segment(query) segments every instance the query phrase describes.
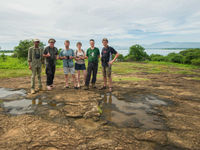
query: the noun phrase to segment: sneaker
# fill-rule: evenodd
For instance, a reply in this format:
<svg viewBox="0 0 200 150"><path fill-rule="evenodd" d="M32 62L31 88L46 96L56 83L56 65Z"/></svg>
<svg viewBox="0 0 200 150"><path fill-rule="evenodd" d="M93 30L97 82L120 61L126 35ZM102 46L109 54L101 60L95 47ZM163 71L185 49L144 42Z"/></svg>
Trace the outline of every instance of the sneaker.
<svg viewBox="0 0 200 150"><path fill-rule="evenodd" d="M85 86L84 89L85 90L89 90L89 86Z"/></svg>
<svg viewBox="0 0 200 150"><path fill-rule="evenodd" d="M50 90L48 91L52 90L51 86L47 86L47 90Z"/></svg>
<svg viewBox="0 0 200 150"><path fill-rule="evenodd" d="M33 89L31 89L31 94L35 94L35 90Z"/></svg>

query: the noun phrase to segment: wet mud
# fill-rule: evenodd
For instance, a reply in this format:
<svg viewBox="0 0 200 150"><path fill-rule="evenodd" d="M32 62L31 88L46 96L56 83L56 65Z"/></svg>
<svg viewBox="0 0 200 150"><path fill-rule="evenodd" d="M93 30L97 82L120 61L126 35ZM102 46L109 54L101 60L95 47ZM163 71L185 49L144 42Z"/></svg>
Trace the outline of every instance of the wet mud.
<svg viewBox="0 0 200 150"><path fill-rule="evenodd" d="M103 91L96 89L91 89L88 91L71 89L64 89L63 76L57 75L55 79L55 87L52 92L46 91L37 92L34 96L29 94L30 90L30 78L27 77L19 78L2 79L0 83L0 113L0 149L5 150L10 150L17 149L24 150L28 149L39 150L69 150L73 149L82 150L102 149L109 150L187 150L198 150L200 146L200 90L200 82L186 79L187 75L158 74L136 73L132 75L142 78L144 77L149 79L148 81L132 82L115 82L113 92ZM102 80L98 78L97 87L101 87Z"/></svg>

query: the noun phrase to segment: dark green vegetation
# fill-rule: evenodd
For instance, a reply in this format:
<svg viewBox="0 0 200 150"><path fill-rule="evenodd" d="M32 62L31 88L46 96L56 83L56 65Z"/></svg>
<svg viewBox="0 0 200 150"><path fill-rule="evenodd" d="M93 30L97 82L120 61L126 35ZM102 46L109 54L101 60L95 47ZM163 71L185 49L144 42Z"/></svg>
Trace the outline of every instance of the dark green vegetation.
<svg viewBox="0 0 200 150"><path fill-rule="evenodd" d="M119 56L118 61L129 61L127 62L134 61L155 61L170 62L184 64L200 65L200 49L198 48L194 49L190 49L184 50L178 53L170 53L166 56L161 55L157 54L153 54L149 56L145 51L145 50L142 46L138 45L134 45L130 47L129 54L126 56L125 57L122 55Z"/></svg>
<svg viewBox="0 0 200 150"><path fill-rule="evenodd" d="M22 58L26 59L28 55L28 49L34 45L33 42L33 40L23 40L22 42L22 39L19 43L19 45L14 48L14 56L19 57L17 58ZM41 42L40 43L40 47L43 48L44 48L45 44Z"/></svg>

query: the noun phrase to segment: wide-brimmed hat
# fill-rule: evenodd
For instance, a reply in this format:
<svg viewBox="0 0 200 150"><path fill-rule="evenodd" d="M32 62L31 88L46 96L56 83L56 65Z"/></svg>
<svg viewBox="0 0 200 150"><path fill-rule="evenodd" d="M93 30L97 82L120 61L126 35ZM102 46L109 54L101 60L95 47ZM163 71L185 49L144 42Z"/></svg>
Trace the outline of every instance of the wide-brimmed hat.
<svg viewBox="0 0 200 150"><path fill-rule="evenodd" d="M56 40L52 38L48 40L48 43L52 43L51 42L55 43L56 41Z"/></svg>
<svg viewBox="0 0 200 150"><path fill-rule="evenodd" d="M40 40L38 39L33 39L33 42L40 42Z"/></svg>

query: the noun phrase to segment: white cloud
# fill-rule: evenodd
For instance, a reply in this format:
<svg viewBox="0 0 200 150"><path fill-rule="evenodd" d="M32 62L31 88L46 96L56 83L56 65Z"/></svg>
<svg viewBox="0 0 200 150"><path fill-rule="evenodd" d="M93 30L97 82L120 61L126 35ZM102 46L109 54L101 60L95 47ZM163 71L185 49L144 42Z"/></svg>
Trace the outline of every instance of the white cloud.
<svg viewBox="0 0 200 150"><path fill-rule="evenodd" d="M171 40L171 39L179 41L182 39L184 41L198 40L200 36L200 28L199 30L200 21L199 0L139 0L41 0L28 1L26 0L9 0L1 2L0 17L1 22L0 25L0 44L4 48L11 48L20 40L34 38L39 38L46 42L48 38L53 37L61 41L65 39L69 39L73 41L86 41L93 37L98 40L104 37L109 37L114 45L124 45L129 44L132 42L139 42L143 43L154 42L159 38L165 40ZM136 30L143 32L129 32Z"/></svg>

